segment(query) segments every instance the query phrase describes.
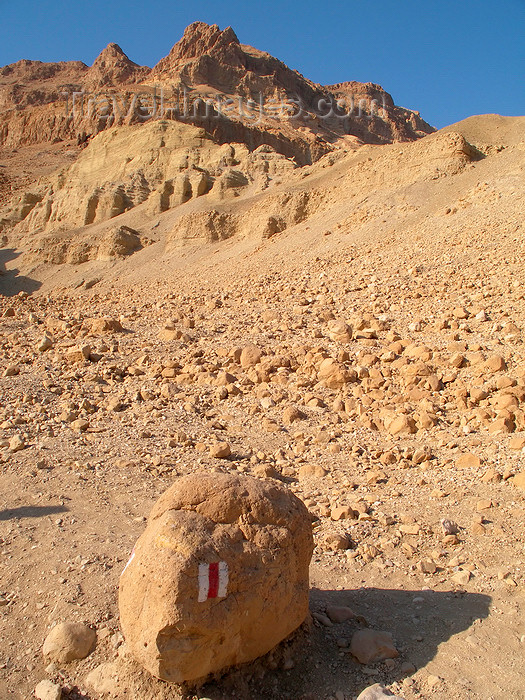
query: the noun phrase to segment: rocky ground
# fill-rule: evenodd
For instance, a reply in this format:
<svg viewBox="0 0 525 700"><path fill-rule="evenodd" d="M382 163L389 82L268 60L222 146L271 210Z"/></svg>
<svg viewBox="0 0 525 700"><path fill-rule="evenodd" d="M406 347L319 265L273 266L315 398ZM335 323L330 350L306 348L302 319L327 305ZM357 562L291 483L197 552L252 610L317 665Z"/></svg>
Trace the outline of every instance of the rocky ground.
<svg viewBox="0 0 525 700"><path fill-rule="evenodd" d="M525 358L522 331L525 320L522 227L516 216L524 190L503 191L504 173L495 192L493 183L477 183L472 194L486 204L461 220L462 210L439 214L455 226L421 225L419 236L381 230L359 237L349 223L311 220L263 242L229 240L157 259L151 245L140 262L94 263L42 271L39 291L1 297L1 447L3 508L0 514L1 560L1 696L25 699L43 677L57 682L69 698L129 697L138 698L352 698L372 682L383 681L404 698L523 698L521 671L525 650L524 596L525 572L524 536ZM119 576L154 501L177 476L201 470L242 472L286 484L315 515L310 628L267 658L194 691L152 682L129 661L119 629L116 594ZM86 622L98 631L97 649L85 660L63 665L45 663L41 646L52 624L66 620ZM353 632L366 626L391 633L400 657L362 665L348 651ZM356 617L336 624L325 613L332 606L350 606ZM0 282L7 293L18 277L8 270ZM104 663L91 685L85 677Z"/></svg>

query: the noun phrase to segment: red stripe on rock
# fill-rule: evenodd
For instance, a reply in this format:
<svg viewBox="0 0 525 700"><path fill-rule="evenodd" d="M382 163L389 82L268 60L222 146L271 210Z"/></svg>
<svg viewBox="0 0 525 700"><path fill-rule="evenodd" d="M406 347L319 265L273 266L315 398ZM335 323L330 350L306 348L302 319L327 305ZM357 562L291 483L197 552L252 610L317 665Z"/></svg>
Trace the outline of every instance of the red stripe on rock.
<svg viewBox="0 0 525 700"><path fill-rule="evenodd" d="M219 583L219 562L215 563L211 563L209 566L209 583L208 598L216 598L218 593Z"/></svg>

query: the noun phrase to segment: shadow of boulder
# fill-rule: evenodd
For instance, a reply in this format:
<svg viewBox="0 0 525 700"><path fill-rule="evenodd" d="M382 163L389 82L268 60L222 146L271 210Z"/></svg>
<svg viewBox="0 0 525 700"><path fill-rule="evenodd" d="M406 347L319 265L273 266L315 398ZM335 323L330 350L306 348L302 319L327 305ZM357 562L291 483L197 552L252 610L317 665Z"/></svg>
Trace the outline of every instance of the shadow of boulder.
<svg viewBox="0 0 525 700"><path fill-rule="evenodd" d="M350 607L357 616L343 623L325 625L315 620L308 622L264 657L232 669L201 685L196 693L195 688L166 683L152 677L131 660L125 672L131 697L143 700L154 700L159 697L192 699L196 697L216 700L316 700L334 696L338 690L347 698L356 696L367 687L379 681L387 685L403 679L407 672L403 665L406 661L418 670L427 665L436 655L439 645L468 628L476 621L488 617L491 598L483 594L449 591L362 588L353 590L324 590L312 588L310 598L311 613L325 613L330 606ZM348 647L354 632L366 626L391 633L400 655L389 666L383 662L372 663L365 667L352 656Z"/></svg>
<svg viewBox="0 0 525 700"><path fill-rule="evenodd" d="M67 512L68 508L59 505L57 506L22 506L9 509L9 508L0 511L0 521L11 520L9 519L33 518Z"/></svg>

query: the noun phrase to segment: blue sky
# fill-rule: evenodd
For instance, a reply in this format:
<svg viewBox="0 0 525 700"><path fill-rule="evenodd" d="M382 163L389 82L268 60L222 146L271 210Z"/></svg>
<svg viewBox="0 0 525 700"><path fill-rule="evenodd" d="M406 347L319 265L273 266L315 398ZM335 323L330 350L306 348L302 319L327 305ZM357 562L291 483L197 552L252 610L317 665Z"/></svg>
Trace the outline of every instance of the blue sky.
<svg viewBox="0 0 525 700"><path fill-rule="evenodd" d="M187 2L151 0L139 3L119 0L64 1L0 0L0 66L25 58L46 61L79 59L90 65L103 47L112 41L118 43L134 62L151 66L168 53L187 25L196 20L233 27L241 41L267 51L316 82L325 84L348 80L379 83L393 95L396 104L420 111L423 118L438 128L478 113L525 114L525 0L443 0L439 2L432 0L348 0L343 3L306 0L291 3L277 2Z"/></svg>

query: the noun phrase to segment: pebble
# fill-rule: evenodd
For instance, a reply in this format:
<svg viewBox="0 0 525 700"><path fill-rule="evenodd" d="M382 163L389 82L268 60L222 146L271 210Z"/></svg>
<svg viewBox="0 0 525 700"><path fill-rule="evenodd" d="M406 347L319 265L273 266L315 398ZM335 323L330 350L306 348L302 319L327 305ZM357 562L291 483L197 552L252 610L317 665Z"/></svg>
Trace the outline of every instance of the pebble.
<svg viewBox="0 0 525 700"><path fill-rule="evenodd" d="M221 442L214 445L210 446L209 451L210 456L217 459L225 459L231 456L231 448L228 442Z"/></svg>
<svg viewBox="0 0 525 700"><path fill-rule="evenodd" d="M403 700L403 698L392 693L387 687L379 683L373 685L366 688L361 692L357 698L357 700Z"/></svg>

